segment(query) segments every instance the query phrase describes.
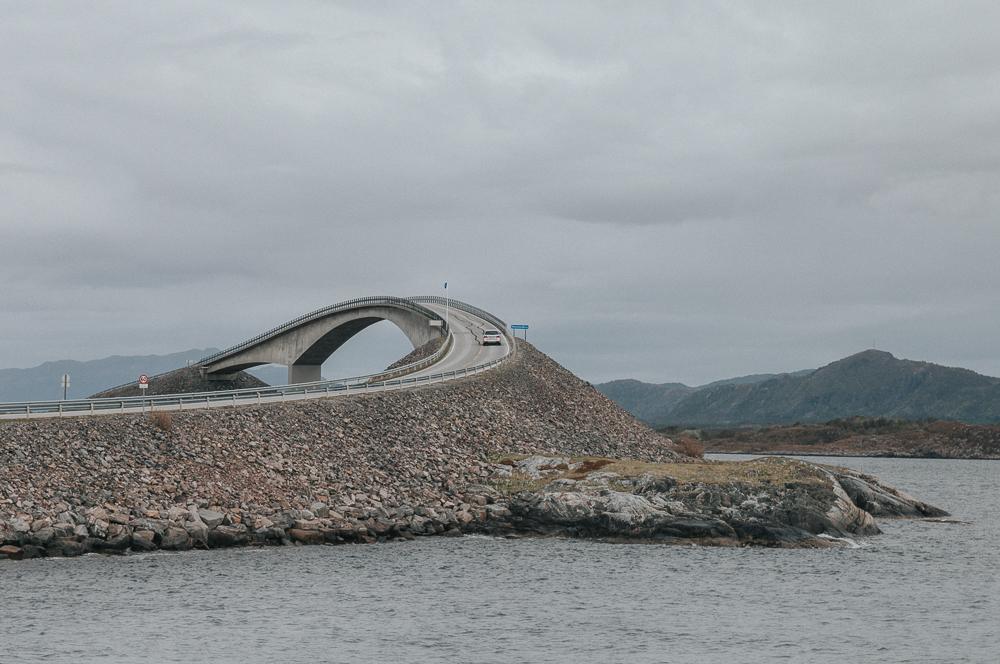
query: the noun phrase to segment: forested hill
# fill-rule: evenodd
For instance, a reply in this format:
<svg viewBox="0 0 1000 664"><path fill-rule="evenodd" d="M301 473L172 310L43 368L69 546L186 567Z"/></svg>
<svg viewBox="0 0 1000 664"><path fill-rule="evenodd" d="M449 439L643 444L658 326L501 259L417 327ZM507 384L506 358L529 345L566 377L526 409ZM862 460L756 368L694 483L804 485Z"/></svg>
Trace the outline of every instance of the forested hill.
<svg viewBox="0 0 1000 664"><path fill-rule="evenodd" d="M969 370L897 358L888 352L868 350L832 363L817 370L777 375L762 375L716 382L702 387L689 387L680 383L650 384L632 380L621 380L597 385L599 390L641 419L654 425L728 426L743 424L770 424L800 422L819 422L856 416L881 417L904 419L951 419L974 423L1000 423L1000 379L981 375Z"/></svg>

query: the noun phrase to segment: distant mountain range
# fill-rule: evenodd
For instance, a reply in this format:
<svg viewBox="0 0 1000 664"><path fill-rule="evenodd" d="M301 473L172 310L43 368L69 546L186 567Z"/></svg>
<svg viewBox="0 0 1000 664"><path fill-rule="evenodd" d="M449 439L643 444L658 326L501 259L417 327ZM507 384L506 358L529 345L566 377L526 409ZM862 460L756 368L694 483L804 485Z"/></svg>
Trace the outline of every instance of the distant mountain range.
<svg viewBox="0 0 1000 664"><path fill-rule="evenodd" d="M869 350L845 358L818 369L785 374L763 374L720 381L699 387L692 387L679 383L651 384L633 380L617 380L595 386L603 393L640 419L655 426L724 426L816 422L856 416L920 419L928 418L951 419L972 423L1000 423L1000 379L981 375L969 370L896 358L888 352Z"/></svg>
<svg viewBox="0 0 1000 664"><path fill-rule="evenodd" d="M127 356L114 356L85 362L70 360L50 361L32 368L20 369L0 369L0 402L61 399L62 395L61 376L66 373L70 374L69 399L84 398L103 390L137 379L141 373L153 375L179 368L217 351L213 348L189 350L165 355ZM250 371L269 384L281 384L286 382L287 370L283 367L263 367Z"/></svg>

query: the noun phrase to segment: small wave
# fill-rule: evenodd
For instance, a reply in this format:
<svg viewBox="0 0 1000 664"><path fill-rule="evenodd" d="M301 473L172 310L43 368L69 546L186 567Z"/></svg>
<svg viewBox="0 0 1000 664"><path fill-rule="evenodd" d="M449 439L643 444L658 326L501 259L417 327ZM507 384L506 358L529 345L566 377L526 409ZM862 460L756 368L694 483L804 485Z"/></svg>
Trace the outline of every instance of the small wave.
<svg viewBox="0 0 1000 664"><path fill-rule="evenodd" d="M463 534L461 539L466 540L480 540L485 541L500 542L519 539L523 539L520 537L508 537L475 533Z"/></svg>
<svg viewBox="0 0 1000 664"><path fill-rule="evenodd" d="M955 525L971 525L972 521L963 520L952 517L929 517L920 519L921 521L929 523L935 523Z"/></svg>
<svg viewBox="0 0 1000 664"><path fill-rule="evenodd" d="M864 548L868 546L866 543L861 542L845 537L837 537L823 533L818 535L816 537L845 544L850 549L857 549Z"/></svg>

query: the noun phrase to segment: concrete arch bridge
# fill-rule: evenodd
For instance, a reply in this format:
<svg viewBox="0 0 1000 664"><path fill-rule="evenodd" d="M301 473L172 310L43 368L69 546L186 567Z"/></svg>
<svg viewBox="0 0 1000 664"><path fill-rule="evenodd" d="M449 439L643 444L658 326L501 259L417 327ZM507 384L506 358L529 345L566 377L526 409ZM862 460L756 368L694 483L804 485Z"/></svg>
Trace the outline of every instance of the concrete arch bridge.
<svg viewBox="0 0 1000 664"><path fill-rule="evenodd" d="M445 315L413 299L387 296L375 296L355 299L329 306L304 315L223 351L202 359L198 363L209 379L227 379L237 372L256 366L267 364L280 364L288 367L288 384L321 381L321 365L347 341L366 328L383 320L391 322L403 332L415 349L435 339L447 337L449 330Z"/></svg>

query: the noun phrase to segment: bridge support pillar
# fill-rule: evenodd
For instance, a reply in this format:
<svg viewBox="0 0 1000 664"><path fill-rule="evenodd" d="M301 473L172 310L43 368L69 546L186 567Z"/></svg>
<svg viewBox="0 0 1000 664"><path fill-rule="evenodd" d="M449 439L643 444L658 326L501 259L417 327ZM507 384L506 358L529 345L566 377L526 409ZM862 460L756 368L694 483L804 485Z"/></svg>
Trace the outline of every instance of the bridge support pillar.
<svg viewBox="0 0 1000 664"><path fill-rule="evenodd" d="M298 365L294 364L288 366L288 384L295 384L300 383L313 382L321 380L321 365Z"/></svg>

